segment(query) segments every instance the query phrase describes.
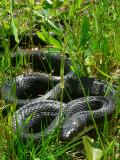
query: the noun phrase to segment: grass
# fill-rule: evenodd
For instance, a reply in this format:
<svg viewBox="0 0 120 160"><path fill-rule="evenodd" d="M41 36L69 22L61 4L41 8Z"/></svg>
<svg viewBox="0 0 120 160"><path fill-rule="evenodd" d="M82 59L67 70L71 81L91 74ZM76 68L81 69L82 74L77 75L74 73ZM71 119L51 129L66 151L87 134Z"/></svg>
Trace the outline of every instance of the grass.
<svg viewBox="0 0 120 160"><path fill-rule="evenodd" d="M34 0L10 1L2 0L0 3L0 46L1 50L0 57L0 84L2 85L9 75L10 78L22 72L22 64L25 63L24 57L14 69L11 65L10 55L15 51L18 51L18 45L21 40L18 35L24 36L27 32L31 38L31 32L36 32L42 43L37 47L41 49L42 47L43 41L48 45L43 48L51 50L60 51L63 58L65 53L67 52L72 62L71 69L81 76L92 76L110 81L116 83L119 93L120 83L119 75L120 67L120 44L119 46L120 38L120 4L119 0L106 0L92 1L79 0L73 1L65 0L64 2L56 0L55 2L43 0L36 4ZM67 143L62 143L58 141L58 134L42 140L41 144L37 146L33 142L32 140L24 144L18 135L13 133L10 125L15 106L14 105L10 106L11 108L10 112L7 117L2 117L2 109L0 116L0 159L5 160L23 159L40 160L48 160L71 159L81 159L86 157L88 160L97 159L112 160L120 158L120 107L119 98L116 98L116 112L113 116L112 120L110 121L105 120L103 128L97 127L97 132L95 131L89 134L90 137L80 137L75 141ZM14 37L16 44L14 48L10 48L10 43L9 39L10 35L14 35ZM64 71L63 73L64 61L61 62L61 71L60 75L62 79L61 83L63 89L64 87L63 79ZM8 105L2 100L0 102L1 108ZM28 49L35 48L34 44L30 43L27 47ZM55 36L50 35L49 32L55 33Z"/></svg>

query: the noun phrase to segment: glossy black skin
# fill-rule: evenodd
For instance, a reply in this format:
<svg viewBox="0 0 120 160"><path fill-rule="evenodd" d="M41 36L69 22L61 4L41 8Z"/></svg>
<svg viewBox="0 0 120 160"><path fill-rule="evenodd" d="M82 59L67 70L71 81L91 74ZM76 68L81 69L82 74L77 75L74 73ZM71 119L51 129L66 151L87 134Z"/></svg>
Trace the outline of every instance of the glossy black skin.
<svg viewBox="0 0 120 160"><path fill-rule="evenodd" d="M52 118L52 122L46 128L44 132L44 136L50 135L54 131L59 127L60 131L60 138L65 141L70 140L73 138L87 126L93 124L93 116L95 121L103 123L104 117L106 115L110 116L115 110L115 104L114 100L115 92L111 89L107 96L105 97L106 90L110 86L106 83L98 80L94 78L82 77L77 77L73 72L69 72L70 68L70 64L69 60L65 59L65 71L66 75L64 77L64 87L62 101L62 113L59 122L59 117L61 105L61 88L60 77L58 76L60 72L59 71L61 59L60 55L51 55L46 54L46 55L41 52L37 51L33 51L30 56L33 55L33 68L38 68L44 71L44 66L47 67L47 73L50 73L50 68L46 62L51 61L51 66L56 76L52 76L51 80L46 73L40 74L22 75L15 78L16 80L16 91L17 103L20 108L18 109L13 117L13 121L12 122L14 130L16 131L17 127L21 127L21 137L27 139L31 137L31 135L27 130L31 128L38 129L38 124L46 117ZM8 101L14 102L14 98L12 94L10 94L12 97L6 96L8 91L9 93L12 87L11 83L6 82L2 90L2 94L4 98ZM36 131L39 133L34 133L33 137L35 141L39 141L43 135L40 131ZM29 115L33 115L31 120L26 126L24 123ZM12 56L12 62L14 66L16 57L16 56ZM50 89L48 86L49 82L53 85ZM40 92L44 95L39 96L40 89L44 91ZM18 122L16 124L16 116ZM24 55L27 56L27 51ZM41 66L41 60L43 61ZM32 99L28 98L32 97Z"/></svg>
<svg viewBox="0 0 120 160"><path fill-rule="evenodd" d="M18 120L18 124L21 128L21 136L25 139L26 139L30 138L31 134L27 132L27 128L33 128L35 129L36 124L41 122L44 117L49 117L52 119L54 119L45 130L44 135L45 136L51 134L59 125L60 131L61 129L60 138L65 141L69 140L73 138L87 126L89 125L93 125L93 116L95 121L99 123L103 123L105 115L110 116L115 110L115 105L113 96L113 92L111 91L107 97L104 97L105 91L107 86L104 83L92 78L81 78L80 80L82 84L82 86L78 82L77 82L79 87L76 89L72 90L74 87L71 82L72 81L74 76L70 73L67 78L66 80L65 78L65 86L63 94L63 101L65 101L67 97L66 96L66 91L72 95L70 96L77 94L76 96L80 96L81 98L76 97L75 100L66 100L70 102L63 102L62 107L63 111L59 123L60 103L60 95L61 91L59 82L52 90L51 90L47 93L33 102L29 103L22 107L18 110L17 111L13 118L13 123L15 131L17 127L15 117L17 116ZM33 137L35 141L39 141L41 139L42 133L38 132L33 134ZM22 124L25 122L26 118L30 116L31 114L35 114L32 119L32 121L25 126L25 125ZM84 93L82 89L83 86L86 91L86 98L84 97ZM90 96L88 96L87 97L88 91ZM86 86L86 82L88 83ZM91 111L90 113L90 109L91 107ZM88 87L89 84L89 89Z"/></svg>

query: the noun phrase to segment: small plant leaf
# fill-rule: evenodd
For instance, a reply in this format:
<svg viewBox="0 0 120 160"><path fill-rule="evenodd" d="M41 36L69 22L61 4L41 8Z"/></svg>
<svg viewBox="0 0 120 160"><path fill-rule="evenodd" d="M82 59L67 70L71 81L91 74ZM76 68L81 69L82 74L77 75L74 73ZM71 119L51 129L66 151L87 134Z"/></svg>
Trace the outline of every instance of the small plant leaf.
<svg viewBox="0 0 120 160"><path fill-rule="evenodd" d="M77 0L73 2L70 8L69 16L72 17L73 17L77 9L79 9L81 5L83 0Z"/></svg>
<svg viewBox="0 0 120 160"><path fill-rule="evenodd" d="M50 0L46 0L47 2L48 3L52 5L52 1Z"/></svg>
<svg viewBox="0 0 120 160"><path fill-rule="evenodd" d="M48 155L47 159L50 160L56 160L56 159L53 154L49 154L51 155Z"/></svg>
<svg viewBox="0 0 120 160"><path fill-rule="evenodd" d="M30 124L35 113L32 114L26 118L25 123L26 126L29 122Z"/></svg>
<svg viewBox="0 0 120 160"><path fill-rule="evenodd" d="M54 45L56 48L61 49L62 47L60 43L54 38L51 36L50 35L49 40L50 44Z"/></svg>
<svg viewBox="0 0 120 160"><path fill-rule="evenodd" d="M18 44L19 43L18 32L18 31L13 18L12 19L11 25L13 30L13 34L15 38L15 40Z"/></svg>
<svg viewBox="0 0 120 160"><path fill-rule="evenodd" d="M47 32L45 30L42 26L41 29L42 27L42 32L39 32L38 30L37 34L39 38L48 43L55 46L56 48L61 49L62 46L61 45L58 41L59 40L57 40L53 37Z"/></svg>
<svg viewBox="0 0 120 160"><path fill-rule="evenodd" d="M11 25L14 37L15 37L15 41L18 43L19 43L18 32L17 27L16 27L13 15L13 9L14 1L10 0L10 6L11 20Z"/></svg>
<svg viewBox="0 0 120 160"><path fill-rule="evenodd" d="M103 155L103 151L99 148L93 148L93 160L101 160Z"/></svg>
<svg viewBox="0 0 120 160"><path fill-rule="evenodd" d="M39 38L45 42L46 42L44 35L42 32L37 31L37 34Z"/></svg>
<svg viewBox="0 0 120 160"><path fill-rule="evenodd" d="M76 7L74 8L79 9L83 1L84 0L76 0Z"/></svg>
<svg viewBox="0 0 120 160"><path fill-rule="evenodd" d="M36 0L29 0L30 6L33 7L34 7L35 1Z"/></svg>
<svg viewBox="0 0 120 160"><path fill-rule="evenodd" d="M103 155L103 151L101 150L100 145L100 144L93 141L95 140L88 137L89 136L84 136L83 138L83 142L86 153L86 159L89 160L101 160Z"/></svg>

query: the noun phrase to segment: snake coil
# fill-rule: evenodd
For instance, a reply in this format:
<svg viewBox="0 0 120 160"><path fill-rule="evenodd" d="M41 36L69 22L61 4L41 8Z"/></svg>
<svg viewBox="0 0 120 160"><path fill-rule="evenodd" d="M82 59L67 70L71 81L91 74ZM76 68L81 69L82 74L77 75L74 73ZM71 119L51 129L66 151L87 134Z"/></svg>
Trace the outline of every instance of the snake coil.
<svg viewBox="0 0 120 160"><path fill-rule="evenodd" d="M35 73L23 75L18 76L11 81L10 80L5 83L2 89L2 95L8 103L15 102L15 96L16 98L18 110L14 114L12 122L14 131L16 131L17 127L20 127L20 135L25 139L31 138L31 134L30 130L34 130L32 136L36 141L40 140L43 135L46 136L51 134L59 125L60 133L60 138L63 140L69 140L74 137L86 127L92 125L94 120L98 123L102 123L104 119L105 115L111 116L115 109L115 91L104 81L100 81L94 78L84 77L78 77L72 72L70 72L70 63L69 59L65 58L65 66L64 73L65 71L64 81L63 98L61 104L61 87L59 73L60 75L60 67L61 59L60 55L43 54L43 53L38 51L34 51L29 54L25 51L24 56L28 58L29 62L33 62L32 65L33 70L40 69L45 73ZM16 65L16 57L19 61L20 55L15 55L11 57L13 67ZM16 87L16 92L13 92L12 88L13 80ZM41 122L46 123L50 123L46 126L41 126ZM26 119L30 116L30 120L26 125ZM44 129L44 133L39 131L42 127ZM109 88L109 91L106 95L106 92Z"/></svg>

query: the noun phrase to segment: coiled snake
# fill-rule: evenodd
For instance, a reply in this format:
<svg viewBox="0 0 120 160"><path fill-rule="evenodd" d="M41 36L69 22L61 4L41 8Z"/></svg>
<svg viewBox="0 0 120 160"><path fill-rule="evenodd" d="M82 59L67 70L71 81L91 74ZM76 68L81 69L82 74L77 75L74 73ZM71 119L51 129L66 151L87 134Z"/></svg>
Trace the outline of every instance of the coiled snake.
<svg viewBox="0 0 120 160"><path fill-rule="evenodd" d="M14 114L12 123L15 131L17 127L21 127L20 133L21 137L27 139L31 137L31 133L28 130L32 129L33 131L32 137L36 140L40 140L42 136L50 135L54 131L58 128L60 129L60 138L63 140L69 140L73 138L87 126L92 125L94 120L97 122L103 122L105 115L110 116L115 110L115 92L106 82L98 80L94 78L82 77L78 77L71 71L70 73L70 63L69 59L65 58L64 60L65 64L64 72L65 72L64 80L64 84L63 95L61 93L62 89L61 88L60 77L55 75L59 75L60 65L61 59L60 55L43 54L43 53L38 51L34 51L30 54L24 53L27 58L29 54L29 62L33 62L32 64L33 70L37 68L41 69L44 73L47 69L47 73L50 73L51 70L54 71L50 77L49 74L43 73L35 73L17 76L13 81L8 81L5 83L2 89L2 95L7 102L14 102L16 96L17 105L18 109ZM17 57L19 61L20 55L16 55L11 57L12 65L15 66L16 58ZM44 128L44 127L40 125L42 120L43 121L48 123L48 119L52 122ZM16 87L16 92L11 91L13 82L14 80ZM29 123L26 123L26 118L30 117ZM45 132L39 132L42 127ZM15 95L12 94L15 93Z"/></svg>

